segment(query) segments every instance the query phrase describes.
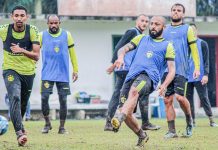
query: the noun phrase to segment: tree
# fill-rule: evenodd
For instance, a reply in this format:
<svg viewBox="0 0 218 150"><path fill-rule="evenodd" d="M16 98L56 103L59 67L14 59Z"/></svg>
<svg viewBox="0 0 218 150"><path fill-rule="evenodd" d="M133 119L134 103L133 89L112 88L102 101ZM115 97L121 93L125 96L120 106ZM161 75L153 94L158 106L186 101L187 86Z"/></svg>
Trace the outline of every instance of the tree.
<svg viewBox="0 0 218 150"><path fill-rule="evenodd" d="M12 9L17 5L21 5L25 7L26 9L27 7L28 13L34 13L34 0L0 0L0 13L11 13Z"/></svg>

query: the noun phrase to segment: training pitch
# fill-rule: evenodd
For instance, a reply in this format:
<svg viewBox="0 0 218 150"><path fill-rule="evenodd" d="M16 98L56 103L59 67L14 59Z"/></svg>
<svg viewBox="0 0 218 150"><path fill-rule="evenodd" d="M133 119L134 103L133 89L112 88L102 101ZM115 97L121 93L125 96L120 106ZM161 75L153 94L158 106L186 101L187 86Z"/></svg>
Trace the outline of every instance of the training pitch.
<svg viewBox="0 0 218 150"><path fill-rule="evenodd" d="M28 144L24 147L18 147L12 124L10 121L10 123L8 132L4 135L0 137L0 150L15 150L19 149L28 150L129 150L133 149L137 141L137 138L135 134L123 124L120 131L118 133L108 132L103 131L105 120L68 120L66 124L66 128L70 134L60 135L56 132L58 132L59 121L52 121L53 129L47 134L41 134L41 130L45 122L39 121L32 121L24 122L26 129L28 133ZM146 145L145 149L152 150L200 150L213 150L217 149L218 145L218 127L213 128L209 126L207 118L201 118L196 120L196 126L194 129L192 138L184 138L180 137L175 139L165 140L163 137L167 130L167 125L165 119L151 119L152 123L160 125L161 129L157 131L148 131L150 139ZM178 135L182 135L185 128L185 118L177 118L176 123L177 131ZM216 123L218 120L216 117L215 119Z"/></svg>

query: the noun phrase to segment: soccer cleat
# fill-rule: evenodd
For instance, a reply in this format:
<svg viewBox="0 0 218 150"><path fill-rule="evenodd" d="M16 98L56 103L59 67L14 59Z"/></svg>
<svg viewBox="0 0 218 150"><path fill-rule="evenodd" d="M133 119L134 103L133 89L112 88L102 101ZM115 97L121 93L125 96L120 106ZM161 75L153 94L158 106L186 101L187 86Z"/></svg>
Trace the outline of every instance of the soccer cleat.
<svg viewBox="0 0 218 150"><path fill-rule="evenodd" d="M176 133L169 131L164 135L164 139L177 138L178 136Z"/></svg>
<svg viewBox="0 0 218 150"><path fill-rule="evenodd" d="M24 146L27 142L27 135L22 132L24 131L21 130L16 132L18 144L20 146Z"/></svg>
<svg viewBox="0 0 218 150"><path fill-rule="evenodd" d="M184 133L183 133L182 137L188 138L192 136L192 127L193 129L192 125L188 125L186 128L186 132Z"/></svg>
<svg viewBox="0 0 218 150"><path fill-rule="evenodd" d="M107 121L104 128L104 131L113 131L113 127L111 123L112 122Z"/></svg>
<svg viewBox="0 0 218 150"><path fill-rule="evenodd" d="M51 131L52 127L51 125L45 125L41 132L44 134L47 134L49 131L50 129Z"/></svg>
<svg viewBox="0 0 218 150"><path fill-rule="evenodd" d="M153 125L153 124L149 122L150 123L147 123L143 124L141 128L143 129L141 130L159 130L161 127L157 125Z"/></svg>
<svg viewBox="0 0 218 150"><path fill-rule="evenodd" d="M138 138L138 141L135 148L141 148L139 149L144 148L145 143L149 140L149 136L145 133L145 136L143 137Z"/></svg>
<svg viewBox="0 0 218 150"><path fill-rule="evenodd" d="M113 119L112 117L111 124L113 128L113 131L116 132L118 132L121 124L119 120L117 119L119 118L114 117Z"/></svg>
<svg viewBox="0 0 218 150"><path fill-rule="evenodd" d="M218 127L218 125L214 122L210 122L210 126L213 127Z"/></svg>
<svg viewBox="0 0 218 150"><path fill-rule="evenodd" d="M59 128L58 134L68 134L68 133L64 127L60 127L62 128Z"/></svg>

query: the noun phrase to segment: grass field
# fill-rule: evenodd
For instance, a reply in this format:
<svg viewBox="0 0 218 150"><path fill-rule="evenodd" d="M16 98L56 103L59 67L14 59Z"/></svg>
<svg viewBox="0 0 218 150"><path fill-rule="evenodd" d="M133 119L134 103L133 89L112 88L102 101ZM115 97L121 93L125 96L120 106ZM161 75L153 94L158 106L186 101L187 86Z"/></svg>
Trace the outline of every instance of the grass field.
<svg viewBox="0 0 218 150"><path fill-rule="evenodd" d="M13 129L11 122L7 133L0 137L0 150L15 150L19 149L30 150L129 150L134 149L137 139L136 135L132 132L123 124L122 128L118 133L108 132L104 132L103 129L105 121L103 120L85 120L81 121L73 120L68 120L66 124L66 128L70 133L66 135L61 135L57 134L59 122L54 120L52 123L53 128L49 134L41 134L41 129L45 123L41 121L33 121L25 122L25 126L28 133L28 144L24 147L18 147L15 135ZM175 139L165 140L163 137L167 130L166 121L165 119L152 119L151 122L156 124L161 125L162 128L158 131L148 131L150 139L146 145L145 149L154 150L172 150L214 150L218 149L218 127L216 128L209 127L208 123L208 119L204 118L196 119L197 126L194 130L194 135L190 138L182 138L180 137ZM181 118L176 120L177 131L180 136L183 132L185 127L185 119Z"/></svg>

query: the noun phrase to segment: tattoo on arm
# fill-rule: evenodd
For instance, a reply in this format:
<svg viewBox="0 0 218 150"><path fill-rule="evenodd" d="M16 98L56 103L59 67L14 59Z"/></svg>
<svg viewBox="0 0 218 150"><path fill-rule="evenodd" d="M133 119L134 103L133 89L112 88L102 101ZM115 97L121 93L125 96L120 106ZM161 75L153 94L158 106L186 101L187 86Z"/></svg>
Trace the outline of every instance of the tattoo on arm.
<svg viewBox="0 0 218 150"><path fill-rule="evenodd" d="M118 50L118 55L119 55L124 52L125 52L125 53L134 49L134 45L130 44L132 43L128 43L122 47Z"/></svg>

